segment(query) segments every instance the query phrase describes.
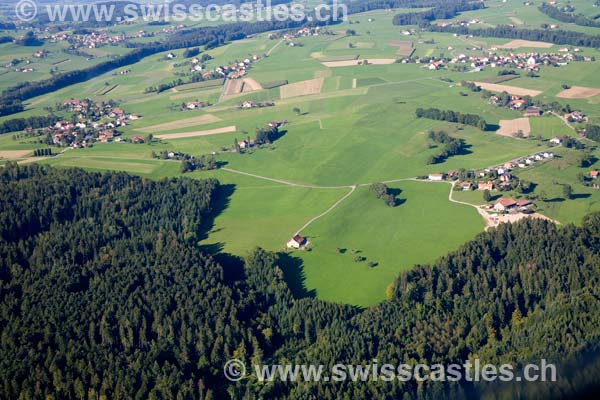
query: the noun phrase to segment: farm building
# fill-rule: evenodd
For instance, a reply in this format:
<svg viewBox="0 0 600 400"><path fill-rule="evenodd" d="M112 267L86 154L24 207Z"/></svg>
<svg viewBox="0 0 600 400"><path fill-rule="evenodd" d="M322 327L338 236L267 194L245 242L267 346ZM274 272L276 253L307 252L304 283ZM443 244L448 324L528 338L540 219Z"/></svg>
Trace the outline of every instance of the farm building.
<svg viewBox="0 0 600 400"><path fill-rule="evenodd" d="M443 181L444 179L444 174L429 174L428 177L429 180L432 181Z"/></svg>
<svg viewBox="0 0 600 400"><path fill-rule="evenodd" d="M494 210L499 211L505 211L511 209L516 206L516 201L511 198L501 198L496 202L494 206Z"/></svg>
<svg viewBox="0 0 600 400"><path fill-rule="evenodd" d="M299 249L306 244L306 238L303 237L299 235L295 235L291 240L287 242L287 246L288 248Z"/></svg>
<svg viewBox="0 0 600 400"><path fill-rule="evenodd" d="M524 199L522 200L518 200L516 203L516 207L521 208L527 207L531 205L532 204L531 201L527 200L528 199Z"/></svg>
<svg viewBox="0 0 600 400"><path fill-rule="evenodd" d="M533 107L529 107L525 110L524 115L524 116L529 117L537 117L541 116L541 112L539 108Z"/></svg>
<svg viewBox="0 0 600 400"><path fill-rule="evenodd" d="M491 181L486 183L480 182L478 184L478 190L493 190L494 186L493 181L492 183Z"/></svg>

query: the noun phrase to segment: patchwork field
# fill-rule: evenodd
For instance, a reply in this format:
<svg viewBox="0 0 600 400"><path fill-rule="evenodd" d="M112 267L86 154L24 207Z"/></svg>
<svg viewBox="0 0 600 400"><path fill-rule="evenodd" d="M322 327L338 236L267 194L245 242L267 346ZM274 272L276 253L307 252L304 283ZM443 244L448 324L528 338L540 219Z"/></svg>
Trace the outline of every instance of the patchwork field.
<svg viewBox="0 0 600 400"><path fill-rule="evenodd" d="M321 93L324 81L324 78L317 78L309 80L303 81L286 85L280 87L280 97L284 99L301 96Z"/></svg>
<svg viewBox="0 0 600 400"><path fill-rule="evenodd" d="M560 98L572 99L576 99L589 98L600 94L600 89L586 87L574 86L570 88L565 90L556 95Z"/></svg>
<svg viewBox="0 0 600 400"><path fill-rule="evenodd" d="M530 135L531 131L530 122L530 118L517 118L519 119L507 120L500 120L499 123L500 129L496 131L496 133L503 136L507 136L511 137L520 132L526 137Z"/></svg>
<svg viewBox="0 0 600 400"><path fill-rule="evenodd" d="M519 40L513 40L505 44L501 45L494 46L501 49L509 49L530 48L550 48L554 45L551 43L537 41ZM515 18L514 16L510 19ZM522 20L521 23L522 25Z"/></svg>
<svg viewBox="0 0 600 400"><path fill-rule="evenodd" d="M253 91L262 90L263 88L260 83L251 78L245 78L243 81L244 83L242 91L244 92L248 92Z"/></svg>
<svg viewBox="0 0 600 400"><path fill-rule="evenodd" d="M397 47L397 49L396 54L400 56L407 57L411 56L415 50L414 47L413 42L407 41L391 41L390 40L389 45L393 47Z"/></svg>
<svg viewBox="0 0 600 400"><path fill-rule="evenodd" d="M225 133L236 132L236 126L230 126L208 130L189 132L178 133L166 134L155 135L156 138L165 140L170 139L190 138L192 137L213 135Z"/></svg>
<svg viewBox="0 0 600 400"><path fill-rule="evenodd" d="M360 65L387 65L395 63L397 59L366 59L362 60L361 58L357 60L336 61L322 62L323 65L330 68L351 66Z"/></svg>
<svg viewBox="0 0 600 400"><path fill-rule="evenodd" d="M31 150L0 150L0 160L14 160L23 158L31 154Z"/></svg>
<svg viewBox="0 0 600 400"><path fill-rule="evenodd" d="M540 95L543 91L529 89L518 87L506 85L498 84L483 82L478 82L474 82L474 83L484 89L499 93L504 92L515 95L524 96L529 96L534 97Z"/></svg>
<svg viewBox="0 0 600 400"><path fill-rule="evenodd" d="M135 131L150 133L155 132L166 131L200 125L208 124L218 122L222 120L214 115L208 114L204 114L196 117L186 118L166 123L149 126L140 128L136 128Z"/></svg>

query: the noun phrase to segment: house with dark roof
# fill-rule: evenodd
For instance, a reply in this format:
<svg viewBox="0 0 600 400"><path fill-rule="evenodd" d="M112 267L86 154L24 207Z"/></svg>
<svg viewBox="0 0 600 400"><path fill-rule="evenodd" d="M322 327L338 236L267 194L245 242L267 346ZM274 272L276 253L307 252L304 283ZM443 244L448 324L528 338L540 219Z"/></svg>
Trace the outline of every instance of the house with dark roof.
<svg viewBox="0 0 600 400"><path fill-rule="evenodd" d="M297 233L289 242L288 240L287 246L288 248L299 249L305 245L306 243L306 238L301 236Z"/></svg>

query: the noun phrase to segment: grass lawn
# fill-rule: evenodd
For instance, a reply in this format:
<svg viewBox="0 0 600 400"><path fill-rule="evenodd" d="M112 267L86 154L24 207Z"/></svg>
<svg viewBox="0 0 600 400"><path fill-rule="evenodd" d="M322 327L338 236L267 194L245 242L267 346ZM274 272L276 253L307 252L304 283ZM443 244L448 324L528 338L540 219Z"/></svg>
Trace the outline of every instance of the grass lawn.
<svg viewBox="0 0 600 400"><path fill-rule="evenodd" d="M470 239L483 230L484 222L477 212L471 207L448 202L449 185L419 182L403 182L390 187L402 190L398 197L403 204L391 208L378 199L366 188L360 188L334 211L312 225L304 232L311 242L312 251L301 251L292 253L303 261L305 290L315 291L317 296L326 300L368 306L384 299L386 286L402 271L411 268L414 264L431 262ZM364 262L353 261L357 255L367 258ZM375 267L367 266L369 261L377 263ZM345 249L344 255L337 252L337 248Z"/></svg>

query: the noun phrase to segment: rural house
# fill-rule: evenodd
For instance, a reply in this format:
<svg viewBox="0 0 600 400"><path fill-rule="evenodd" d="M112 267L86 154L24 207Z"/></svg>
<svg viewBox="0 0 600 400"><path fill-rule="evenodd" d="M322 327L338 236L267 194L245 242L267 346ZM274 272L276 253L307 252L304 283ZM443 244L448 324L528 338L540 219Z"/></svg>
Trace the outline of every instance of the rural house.
<svg viewBox="0 0 600 400"><path fill-rule="evenodd" d="M480 182L478 184L478 190L493 190L494 186L493 182L490 181L486 183Z"/></svg>
<svg viewBox="0 0 600 400"><path fill-rule="evenodd" d="M501 198L496 202L494 206L494 210L499 211L506 211L511 209L515 207L516 205L516 201L511 198Z"/></svg>
<svg viewBox="0 0 600 400"><path fill-rule="evenodd" d="M429 174L428 177L429 180L432 181L443 181L444 179L444 174Z"/></svg>
<svg viewBox="0 0 600 400"><path fill-rule="evenodd" d="M299 249L306 244L306 238L303 237L297 234L289 241L288 240L287 246L288 248Z"/></svg>

